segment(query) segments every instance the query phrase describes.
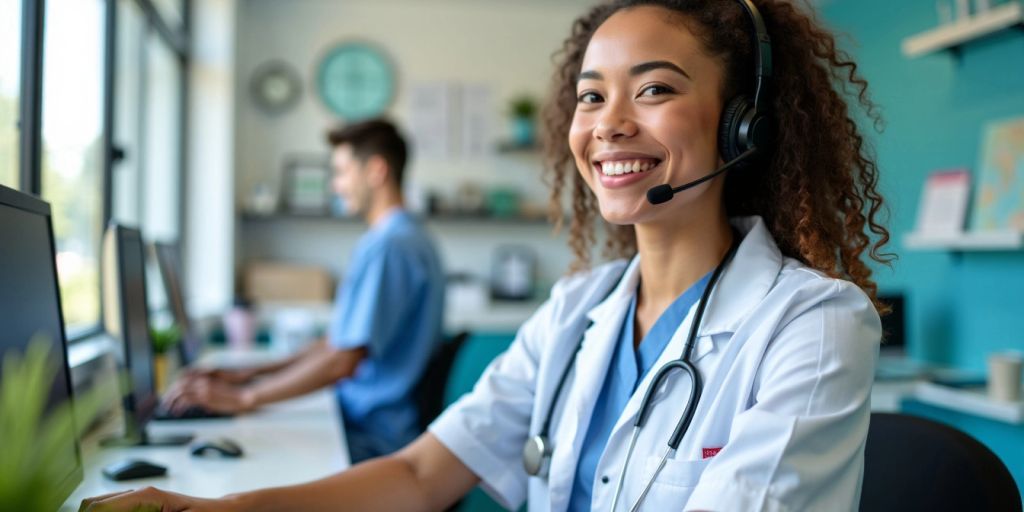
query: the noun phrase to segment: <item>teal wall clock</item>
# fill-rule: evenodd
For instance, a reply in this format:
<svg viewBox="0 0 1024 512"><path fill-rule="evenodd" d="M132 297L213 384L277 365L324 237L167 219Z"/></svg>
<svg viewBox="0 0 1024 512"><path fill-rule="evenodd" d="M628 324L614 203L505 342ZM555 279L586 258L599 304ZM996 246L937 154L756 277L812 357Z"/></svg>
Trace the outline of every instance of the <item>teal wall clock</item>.
<svg viewBox="0 0 1024 512"><path fill-rule="evenodd" d="M347 42L337 45L328 51L319 64L316 81L321 99L330 110L347 121L356 121L382 115L390 105L395 95L395 70L389 58L378 48L362 42Z"/></svg>

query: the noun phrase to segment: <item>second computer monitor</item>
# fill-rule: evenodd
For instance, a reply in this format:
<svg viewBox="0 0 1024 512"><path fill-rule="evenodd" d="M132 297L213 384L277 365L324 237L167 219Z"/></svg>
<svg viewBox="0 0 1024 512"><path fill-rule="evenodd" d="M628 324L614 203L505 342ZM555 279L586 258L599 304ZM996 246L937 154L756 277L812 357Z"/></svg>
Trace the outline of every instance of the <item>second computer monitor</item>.
<svg viewBox="0 0 1024 512"><path fill-rule="evenodd" d="M146 283L146 267L145 248L140 230L112 223L104 240L109 256L113 258L113 287L115 292L106 306L115 313L107 320L114 323L111 330L119 334L122 339L128 386L123 392L126 417L126 438L113 444L184 444L191 436L178 436L156 439L147 435L146 425L152 417L158 402L154 375L153 348L149 330L149 316Z"/></svg>
<svg viewBox="0 0 1024 512"><path fill-rule="evenodd" d="M179 344L179 355L183 365L190 365L197 359L201 350L201 343L189 318L185 302L181 276L181 266L179 262L177 245L168 243L158 242L153 245L168 302L173 315L174 321L181 333L182 338Z"/></svg>

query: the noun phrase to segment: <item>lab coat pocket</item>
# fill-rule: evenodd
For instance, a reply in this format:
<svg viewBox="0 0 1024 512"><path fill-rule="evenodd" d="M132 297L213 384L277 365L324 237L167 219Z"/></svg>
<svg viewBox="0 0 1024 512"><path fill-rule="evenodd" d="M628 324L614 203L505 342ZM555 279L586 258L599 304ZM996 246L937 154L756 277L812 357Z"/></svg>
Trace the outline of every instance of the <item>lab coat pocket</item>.
<svg viewBox="0 0 1024 512"><path fill-rule="evenodd" d="M711 458L700 460L678 460L669 458L654 482L676 487L691 488L696 486L705 469L711 461ZM653 475L661 461L661 456L649 456L647 461L646 475Z"/></svg>

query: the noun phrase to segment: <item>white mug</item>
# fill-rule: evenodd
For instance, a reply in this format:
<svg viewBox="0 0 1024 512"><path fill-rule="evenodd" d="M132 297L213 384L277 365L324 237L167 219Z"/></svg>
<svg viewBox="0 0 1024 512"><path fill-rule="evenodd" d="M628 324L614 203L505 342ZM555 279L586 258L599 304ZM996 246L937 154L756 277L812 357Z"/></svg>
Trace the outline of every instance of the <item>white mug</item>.
<svg viewBox="0 0 1024 512"><path fill-rule="evenodd" d="M1012 402L1020 399L1022 368L1024 364L1024 354L1013 351L1008 351L990 355L988 359L988 392L991 399Z"/></svg>

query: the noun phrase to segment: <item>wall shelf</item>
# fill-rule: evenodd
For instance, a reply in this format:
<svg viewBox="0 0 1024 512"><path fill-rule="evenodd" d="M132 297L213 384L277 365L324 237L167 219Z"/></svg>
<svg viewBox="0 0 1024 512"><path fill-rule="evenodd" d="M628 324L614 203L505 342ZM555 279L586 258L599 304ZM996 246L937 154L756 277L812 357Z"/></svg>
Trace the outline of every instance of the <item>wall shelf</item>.
<svg viewBox="0 0 1024 512"><path fill-rule="evenodd" d="M1013 0L1009 3L993 7L988 11L974 15L968 19L954 22L904 39L902 43L902 53L908 57L917 57L945 50L951 50L955 51L963 44L1014 26L1024 25L1024 5L1018 0Z"/></svg>
<svg viewBox="0 0 1024 512"><path fill-rule="evenodd" d="M946 234L938 234L914 232L905 235L903 241L905 248L916 250L999 251L1012 251L1024 248L1024 232L1006 230L1004 231L965 232Z"/></svg>
<svg viewBox="0 0 1024 512"><path fill-rule="evenodd" d="M930 405L982 417L1015 425L1024 424L1024 401L1008 402L993 400L986 395L984 387L963 389L927 382L918 383L911 397Z"/></svg>
<svg viewBox="0 0 1024 512"><path fill-rule="evenodd" d="M450 213L446 214L437 214L417 217L428 223L465 223L515 225L546 225L550 224L546 216L494 216L483 214L463 214ZM239 215L244 223L265 223L283 221L337 222L343 224L362 224L362 220L356 217L348 216L334 216L323 214L300 214L290 213L256 214L247 212Z"/></svg>

